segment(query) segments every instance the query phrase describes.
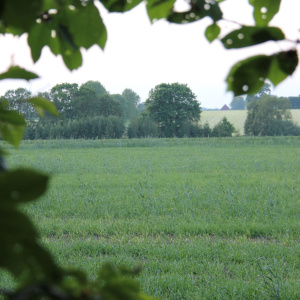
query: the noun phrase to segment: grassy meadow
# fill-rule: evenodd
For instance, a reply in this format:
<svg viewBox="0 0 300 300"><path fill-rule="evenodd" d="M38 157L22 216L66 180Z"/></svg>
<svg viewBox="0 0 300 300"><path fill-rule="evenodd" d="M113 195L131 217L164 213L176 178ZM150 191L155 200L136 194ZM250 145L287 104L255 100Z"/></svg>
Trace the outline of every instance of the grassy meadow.
<svg viewBox="0 0 300 300"><path fill-rule="evenodd" d="M247 117L247 110L231 110L223 111L217 110L219 111L203 111L201 114L201 118L200 122L203 126L207 121L211 128L221 121L223 117L226 117L230 123L231 122L234 125L237 131L240 135L244 135L244 124ZM292 109L291 112L293 121L299 125L300 125L300 109Z"/></svg>
<svg viewBox="0 0 300 300"><path fill-rule="evenodd" d="M40 231L42 242L53 252L59 263L67 267L85 269L93 277L104 262L143 267L138 278L145 293L165 299L300 299L300 139L296 137L250 138L241 138L181 139L105 140L84 141L78 140L24 141L19 150L11 150L7 162L9 168L24 166L42 170L53 175L47 194L37 202L23 207L33 218ZM8 286L12 283L8 275L2 274L0 281L2 286Z"/></svg>

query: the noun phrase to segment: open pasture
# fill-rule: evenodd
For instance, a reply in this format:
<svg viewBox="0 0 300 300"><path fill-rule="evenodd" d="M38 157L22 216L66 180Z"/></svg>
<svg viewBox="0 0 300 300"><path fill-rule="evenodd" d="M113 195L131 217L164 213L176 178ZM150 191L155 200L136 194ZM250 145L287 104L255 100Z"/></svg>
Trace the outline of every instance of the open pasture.
<svg viewBox="0 0 300 300"><path fill-rule="evenodd" d="M39 201L23 207L33 218L38 226L44 245L52 251L60 263L67 267L84 269L94 276L101 264L107 261L130 266L142 265L142 271L138 278L145 292L164 299L300 299L300 139L296 137L268 138L184 139L65 141L24 141L20 150L12 150L7 162L9 167L23 166L37 168L53 175L47 194ZM9 286L9 278L2 275L2 283Z"/></svg>

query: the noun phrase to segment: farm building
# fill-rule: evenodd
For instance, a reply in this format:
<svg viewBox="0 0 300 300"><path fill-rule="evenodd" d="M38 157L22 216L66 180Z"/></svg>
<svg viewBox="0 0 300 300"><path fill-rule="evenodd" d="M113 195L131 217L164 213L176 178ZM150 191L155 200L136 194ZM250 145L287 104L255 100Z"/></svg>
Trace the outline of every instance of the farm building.
<svg viewBox="0 0 300 300"><path fill-rule="evenodd" d="M219 110L230 110L230 109L226 104Z"/></svg>

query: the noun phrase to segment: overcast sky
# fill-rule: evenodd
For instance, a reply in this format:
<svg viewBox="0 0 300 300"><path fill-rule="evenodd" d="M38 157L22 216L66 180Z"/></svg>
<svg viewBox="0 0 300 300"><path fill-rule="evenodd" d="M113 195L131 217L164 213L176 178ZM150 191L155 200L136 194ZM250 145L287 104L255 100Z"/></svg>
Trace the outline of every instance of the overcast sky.
<svg viewBox="0 0 300 300"><path fill-rule="evenodd" d="M48 49L44 48L40 59L34 66L30 57L30 52L26 44L26 36L15 38L7 36L0 38L1 49L0 72L4 72L12 62L37 73L42 78L28 82L16 80L0 81L0 95L4 94L6 90L21 87L29 88L33 93L48 90L57 83L67 82L80 84L90 80L100 81L111 94L120 93L126 88L130 88L140 95L142 102L146 100L150 89L163 82L169 83L178 82L187 84L197 96L202 107L219 108L225 104L229 104L232 99L232 94L226 91L225 79L232 65L237 61L256 54L269 54L283 50L287 50L292 47L292 43L282 43L269 42L264 45L241 50L225 50L219 41L209 44L204 37L204 29L212 22L208 18L191 24L181 25L170 24L162 20L151 25L143 3L142 4L131 11L123 14L113 13L109 14L100 6L101 15L108 30L108 40L104 52L95 46L84 52L83 66L77 70L72 72L68 71L64 65L61 58L53 56ZM275 26L280 26L290 39L294 40L300 37L299 31L300 27L299 20L300 0L282 0L280 13L275 17L271 24ZM228 0L221 3L226 19L233 20L249 25L253 24L252 11L247 0ZM292 77L280 84L272 93L282 96L296 96L300 94L300 76L299 67ZM223 35L232 29L233 24L224 22L219 24L224 28Z"/></svg>

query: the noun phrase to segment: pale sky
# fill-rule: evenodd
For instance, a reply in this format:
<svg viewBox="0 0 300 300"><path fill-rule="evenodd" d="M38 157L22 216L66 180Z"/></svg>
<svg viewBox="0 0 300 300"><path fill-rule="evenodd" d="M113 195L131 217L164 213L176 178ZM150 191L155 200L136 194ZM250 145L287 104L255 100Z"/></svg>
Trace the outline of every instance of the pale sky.
<svg viewBox="0 0 300 300"><path fill-rule="evenodd" d="M196 95L202 107L211 108L220 108L225 104L229 104L232 99L232 93L226 92L225 79L232 65L240 60L256 54L269 54L289 49L294 45L286 42L275 43L271 42L262 45L240 50L225 50L220 41L215 41L210 45L204 36L205 29L212 21L208 18L191 24L181 25L171 24L163 20L158 21L151 25L143 3L129 12L123 14L113 13L108 14L104 8L100 6L100 11L108 32L108 40L104 51L95 46L84 52L83 59L83 66L72 72L68 71L60 57L56 57L45 47L39 61L34 65L31 59L29 49L26 45L26 36L15 38L8 36L0 38L1 49L0 72L5 72L12 62L38 74L42 78L28 82L17 80L0 80L0 95L4 94L6 90L21 87L29 88L33 93L48 90L56 84L66 82L81 84L89 80L99 81L111 94L120 93L126 88L130 88L140 95L142 102L146 100L149 92L156 84L178 82L187 84ZM295 40L300 37L300 25L299 18L300 0L282 0L280 13L272 20L271 25L281 27L289 39ZM237 21L246 25L254 24L252 16L252 10L247 0L228 0L221 3L226 19ZM272 93L281 96L298 96L300 92L300 73L298 68L295 73L276 88ZM222 37L233 28L231 23L221 22L220 26L224 29L221 34Z"/></svg>

